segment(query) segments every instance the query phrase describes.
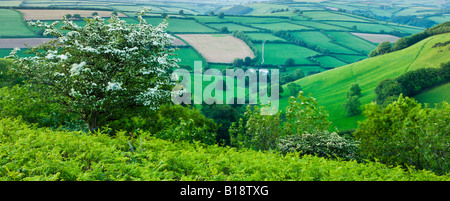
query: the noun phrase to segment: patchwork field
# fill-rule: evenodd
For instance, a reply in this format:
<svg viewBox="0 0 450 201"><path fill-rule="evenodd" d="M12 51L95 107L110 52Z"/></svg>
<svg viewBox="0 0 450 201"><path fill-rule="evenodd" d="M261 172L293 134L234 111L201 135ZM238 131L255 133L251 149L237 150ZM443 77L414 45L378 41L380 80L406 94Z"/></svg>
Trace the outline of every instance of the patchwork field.
<svg viewBox="0 0 450 201"><path fill-rule="evenodd" d="M234 22L247 24L258 23L278 23L283 21L287 21L290 19L282 18L277 18L265 17L267 18L261 17L241 16L226 16L222 19L221 19L216 16L194 16L194 18L201 22L206 23L230 22Z"/></svg>
<svg viewBox="0 0 450 201"><path fill-rule="evenodd" d="M341 61L333 57L329 56L320 56L322 57L317 57L314 59L320 63L322 67L326 67L326 68L342 66L348 64L346 63Z"/></svg>
<svg viewBox="0 0 450 201"><path fill-rule="evenodd" d="M232 23L211 23L207 24L207 25L215 28L220 30L223 27L228 27L226 28L230 31L241 31L245 32L250 31L258 31L261 29L257 29L246 26L241 25Z"/></svg>
<svg viewBox="0 0 450 201"><path fill-rule="evenodd" d="M28 20L61 20L63 16L63 15L68 14L75 15L73 14L78 14L82 17L92 17L92 12L97 12L99 17L111 17L112 11L87 10L61 10L47 9L49 10L43 9L16 9L21 12L23 16L23 19ZM119 18L120 17L125 17L127 16L121 13L118 13Z"/></svg>
<svg viewBox="0 0 450 201"><path fill-rule="evenodd" d="M179 32L186 33L190 33L209 32L217 32L217 30L210 28L198 23L191 19L174 18L170 18L167 20L168 24L167 31L170 32L181 33ZM152 17L151 18L147 17L144 19L149 23L156 25L162 22L163 20L162 18L158 18Z"/></svg>
<svg viewBox="0 0 450 201"><path fill-rule="evenodd" d="M305 11L302 15L313 19L314 20L323 20L342 21L351 21L362 22L366 22L368 21L360 18L352 17L351 17L344 14L327 11Z"/></svg>
<svg viewBox="0 0 450 201"><path fill-rule="evenodd" d="M9 48L16 48L16 47L20 48L24 48L26 47L25 44L27 44L33 47L44 43L49 41L53 39L51 38L15 38L1 39L0 37L0 48L4 49Z"/></svg>
<svg viewBox="0 0 450 201"><path fill-rule="evenodd" d="M391 42L392 43L396 42L399 38L399 37L387 34L376 34L358 33L353 33L352 31L351 35L352 34L359 37L369 41L373 43L381 43L387 41Z"/></svg>
<svg viewBox="0 0 450 201"><path fill-rule="evenodd" d="M318 22L314 21L293 21L293 23L300 24L300 25L312 27L317 29L328 30L335 30L344 31L349 30L348 28L332 25Z"/></svg>
<svg viewBox="0 0 450 201"><path fill-rule="evenodd" d="M292 58L295 60L295 64L315 64L306 58L312 56L318 55L319 53L310 49L303 47L291 44L284 43L280 44L276 43L265 43L264 48L264 64L272 64L276 65L278 64L283 65L288 58ZM262 44L260 43L255 44L255 45L260 53L262 54ZM262 61L262 57L260 57L260 61Z"/></svg>
<svg viewBox="0 0 450 201"><path fill-rule="evenodd" d="M194 61L202 61L202 57L192 48L188 47L190 48L180 48L174 53L177 54L175 57L180 59L180 62L177 63L180 65L187 65L191 67L192 69L194 66ZM186 69L189 70L191 69Z"/></svg>
<svg viewBox="0 0 450 201"><path fill-rule="evenodd" d="M336 42L344 46L349 46L354 49L358 50L366 54L367 54L371 51L377 47L374 43L369 42L349 33L345 32L326 32L332 37L333 37Z"/></svg>
<svg viewBox="0 0 450 201"><path fill-rule="evenodd" d="M250 24L253 26L258 28L265 29L273 31L284 30L308 30L313 28L311 28L299 25L286 22L281 22L279 23L275 23L265 24L267 23L261 24Z"/></svg>
<svg viewBox="0 0 450 201"><path fill-rule="evenodd" d="M314 31L305 31L303 32L291 32L291 35L300 39L308 43L317 45L317 46L328 49L331 53L336 53L355 54L359 54L353 50L349 49L337 44L331 42L331 39L326 36L320 32Z"/></svg>
<svg viewBox="0 0 450 201"><path fill-rule="evenodd" d="M20 12L14 10L8 9L0 9L0 38L9 37L32 37L37 35L29 29L28 29L25 23L22 19Z"/></svg>
<svg viewBox="0 0 450 201"><path fill-rule="evenodd" d="M212 35L210 34L178 34L177 36L181 38L196 49L208 62L215 63L232 63L235 58L243 58L247 57L254 58L253 51L249 48L245 42L229 35L221 34Z"/></svg>
<svg viewBox="0 0 450 201"><path fill-rule="evenodd" d="M262 41L275 42L282 42L286 41L285 39L281 38L280 38L269 33L246 33L246 35L250 37L252 41L259 41L264 42Z"/></svg>

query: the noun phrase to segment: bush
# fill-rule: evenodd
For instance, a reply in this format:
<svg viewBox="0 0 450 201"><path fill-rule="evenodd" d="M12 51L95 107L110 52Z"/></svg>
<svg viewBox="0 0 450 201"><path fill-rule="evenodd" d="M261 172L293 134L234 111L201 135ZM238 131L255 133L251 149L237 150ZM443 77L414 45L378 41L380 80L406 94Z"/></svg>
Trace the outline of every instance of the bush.
<svg viewBox="0 0 450 201"><path fill-rule="evenodd" d="M361 151L372 159L377 159L384 163L392 165L413 166L418 169L425 169L435 171L436 173L443 174L447 173L450 169L449 163L450 159L450 155L448 151L448 143L450 140L450 105L445 102L438 105L434 108L423 107L413 99L400 96L398 100L388 105L383 110L373 103L366 106L364 113L366 119L360 123L354 134L356 139L361 141Z"/></svg>
<svg viewBox="0 0 450 201"><path fill-rule="evenodd" d="M207 118L198 110L189 106L173 105L163 105L157 111L145 110L136 110L135 113L124 113L124 116L120 119L109 124L108 127L114 129L115 131L124 130L131 133L141 131L148 131L158 138L174 141L185 141L190 142L199 141L206 144L213 144L217 143L216 139L216 135L218 127L213 120Z"/></svg>
<svg viewBox="0 0 450 201"><path fill-rule="evenodd" d="M335 133L330 133L327 131L323 131L311 134L307 133L300 135L291 135L280 138L277 143L277 150L279 150L283 153L294 152L298 152L302 155L308 154L309 155L316 155L321 157L330 158L340 158L346 160L354 160L358 159L358 146L357 142L342 137Z"/></svg>
<svg viewBox="0 0 450 201"><path fill-rule="evenodd" d="M261 181L265 180L278 181L294 180L303 181L342 181L346 180L363 181L449 181L449 176L436 176L433 172L425 171L403 170L398 167L389 167L380 163L370 162L362 164L352 161L331 160L310 156L304 156L299 158L298 154L286 154L257 152L252 150L228 148L181 142L173 143L152 137L146 132L142 132L133 138L122 132L113 137L106 134L101 130L92 135L83 134L78 132L57 132L46 129L29 126L18 120L10 119L0 119L0 171L0 180L5 181L136 181L190 181L194 180L221 181Z"/></svg>
<svg viewBox="0 0 450 201"><path fill-rule="evenodd" d="M0 118L11 117L20 117L24 120L30 123L35 123L42 127L60 128L70 130L87 130L87 128L81 120L65 112L63 107L60 105L55 103L55 99L25 85L22 86L16 85L10 88L6 87L0 89Z"/></svg>

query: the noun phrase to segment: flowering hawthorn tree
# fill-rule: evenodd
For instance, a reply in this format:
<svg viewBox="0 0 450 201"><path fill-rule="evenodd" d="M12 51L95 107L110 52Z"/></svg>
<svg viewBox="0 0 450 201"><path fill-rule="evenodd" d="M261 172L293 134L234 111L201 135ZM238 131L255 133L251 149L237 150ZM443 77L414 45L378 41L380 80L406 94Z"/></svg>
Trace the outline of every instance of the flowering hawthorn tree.
<svg viewBox="0 0 450 201"><path fill-rule="evenodd" d="M136 24L128 24L114 15L107 21L97 16L84 20L88 23L83 27L78 26L64 16L61 27L57 28L58 22L50 24L39 22L30 22L30 24L45 29L44 35L54 35L57 39L31 49L36 56L19 58L16 54L17 48L10 55L17 65L12 70L20 75L25 76L31 84L34 84L53 97L69 111L76 114L85 121L91 131L95 131L106 121L115 119L122 112L130 108L146 106L155 109L164 102L170 100L171 90L173 86L168 69L178 67L176 58L172 58L174 49L170 47L174 38L165 32L167 25L166 20L156 26L146 23L143 10L138 16L140 22Z"/></svg>

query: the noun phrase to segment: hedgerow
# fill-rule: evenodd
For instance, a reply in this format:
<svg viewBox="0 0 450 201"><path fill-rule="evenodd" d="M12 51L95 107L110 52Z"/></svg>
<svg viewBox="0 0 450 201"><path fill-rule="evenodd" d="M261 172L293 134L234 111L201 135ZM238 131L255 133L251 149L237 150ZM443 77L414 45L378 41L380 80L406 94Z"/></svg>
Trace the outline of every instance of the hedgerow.
<svg viewBox="0 0 450 201"><path fill-rule="evenodd" d="M438 176L429 171L404 170L399 167L389 167L377 162L358 163L354 161L345 161L333 160L307 155L301 157L296 153L289 153L285 155L275 152L265 152L224 147L216 145L209 146L199 143L179 142L175 143L152 137L149 133L141 132L131 137L125 132L120 132L113 136L107 135L104 130L89 134L78 132L53 131L47 128L38 128L24 123L19 119L7 119L0 119L0 180L153 180L243 180L247 181L256 180L351 180L449 180L449 175Z"/></svg>

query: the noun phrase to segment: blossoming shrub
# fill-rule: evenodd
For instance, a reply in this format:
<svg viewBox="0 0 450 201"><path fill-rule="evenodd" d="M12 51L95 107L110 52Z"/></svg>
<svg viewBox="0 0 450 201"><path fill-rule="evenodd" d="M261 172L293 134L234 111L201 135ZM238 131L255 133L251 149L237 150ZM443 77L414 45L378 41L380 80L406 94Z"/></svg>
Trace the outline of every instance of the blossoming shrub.
<svg viewBox="0 0 450 201"><path fill-rule="evenodd" d="M327 131L324 131L311 134L307 133L300 135L293 135L285 136L279 139L277 145L277 149L284 153L293 152L298 152L303 155L303 154L318 155L316 156L326 157L339 158L347 160L354 160L358 159L358 144L353 140L347 139L340 136L335 132L331 133Z"/></svg>
<svg viewBox="0 0 450 201"><path fill-rule="evenodd" d="M305 180L309 181L332 180L416 180L429 181L450 179L449 175L439 176L429 171L404 170L398 167L388 167L380 163L370 162L362 164L352 161L345 161L333 160L307 155L301 157L297 154L290 154L284 155L274 152L268 153L244 149L221 147L217 145L207 146L199 143L173 142L155 138L144 132L132 138L122 132L113 137L102 132L89 135L78 132L70 132L54 131L44 128L36 128L14 119L0 119L0 180L100 180L105 181L128 180L236 180L240 181L269 180Z"/></svg>

